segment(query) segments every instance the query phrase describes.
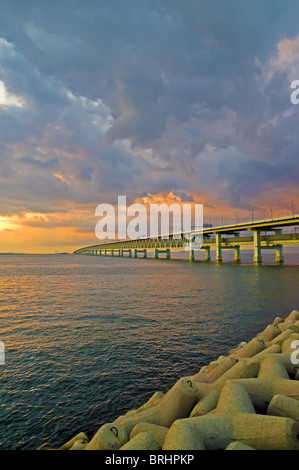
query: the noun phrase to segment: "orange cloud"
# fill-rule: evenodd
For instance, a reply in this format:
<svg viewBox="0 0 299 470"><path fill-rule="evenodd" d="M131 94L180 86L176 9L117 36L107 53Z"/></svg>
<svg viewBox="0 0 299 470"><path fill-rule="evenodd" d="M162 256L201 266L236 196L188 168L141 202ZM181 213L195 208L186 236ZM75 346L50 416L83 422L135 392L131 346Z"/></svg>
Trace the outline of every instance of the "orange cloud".
<svg viewBox="0 0 299 470"><path fill-rule="evenodd" d="M54 176L59 179L63 182L66 182L64 183L69 184L61 174L55 173L54 172Z"/></svg>

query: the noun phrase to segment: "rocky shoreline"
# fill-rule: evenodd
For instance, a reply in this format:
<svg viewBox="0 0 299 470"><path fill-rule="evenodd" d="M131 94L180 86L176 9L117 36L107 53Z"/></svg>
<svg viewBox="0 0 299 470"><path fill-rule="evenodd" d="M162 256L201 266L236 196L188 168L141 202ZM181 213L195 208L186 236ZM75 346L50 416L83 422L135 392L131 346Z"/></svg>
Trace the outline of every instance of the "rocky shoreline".
<svg viewBox="0 0 299 470"><path fill-rule="evenodd" d="M299 310L293 310L286 318L278 317L261 332L248 342L243 342L218 359L203 367L196 375L180 378L167 393L157 392L142 406L119 417L113 422L104 424L90 439L83 431L55 450L150 450L155 451L166 450L299 450ZM42 446L39 450L48 450L48 446Z"/></svg>

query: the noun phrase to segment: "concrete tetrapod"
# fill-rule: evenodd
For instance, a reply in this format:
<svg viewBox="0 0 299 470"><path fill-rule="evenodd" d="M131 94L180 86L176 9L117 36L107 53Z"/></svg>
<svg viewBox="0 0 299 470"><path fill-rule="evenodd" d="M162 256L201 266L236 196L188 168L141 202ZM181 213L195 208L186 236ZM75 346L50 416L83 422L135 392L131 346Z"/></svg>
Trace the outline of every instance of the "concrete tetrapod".
<svg viewBox="0 0 299 470"><path fill-rule="evenodd" d="M247 343L247 344L240 348L229 351L229 355L233 355L233 356L238 358L247 357L251 357L257 354L267 347L267 346L264 341L256 337L255 337Z"/></svg>
<svg viewBox="0 0 299 470"><path fill-rule="evenodd" d="M224 357L223 359L214 362L214 364L211 363L206 369L200 371L196 374L190 377L192 381L203 383L213 383L238 362L238 359L234 357Z"/></svg>
<svg viewBox="0 0 299 470"><path fill-rule="evenodd" d="M222 387L225 382L230 379L237 378L241 380L251 377L251 378L256 377L260 366L256 363L252 363L249 367L245 361L239 361L212 384L208 384L204 383L196 382L199 392L199 400L195 406L192 410L190 415L191 417L204 415L215 409L220 393Z"/></svg>
<svg viewBox="0 0 299 470"><path fill-rule="evenodd" d="M268 347L275 344L281 344L293 334L297 332L295 329L297 330L297 326L295 325L290 325L290 328L285 329L284 331L275 338L273 340L266 342L266 346Z"/></svg>
<svg viewBox="0 0 299 470"><path fill-rule="evenodd" d="M266 355L262 360L260 364L260 369L257 378L250 378L241 380L233 379L233 383L242 385L247 391L256 409L261 410L266 410L273 396L277 394L280 394L294 398L298 400L299 398L299 385L298 381L292 380L289 377L286 367L280 354L276 354L274 355Z"/></svg>
<svg viewBox="0 0 299 470"><path fill-rule="evenodd" d="M280 323L283 323L284 319L281 317L277 316L277 318L276 316L273 322L273 325L276 326Z"/></svg>
<svg viewBox="0 0 299 470"><path fill-rule="evenodd" d="M224 374L210 386L206 386L201 383L196 382L199 389L200 399L193 409L190 415L191 417L204 415L212 411L216 407L220 392L222 386L226 380L238 378L243 380L245 378L256 378L259 365L265 356L272 355L283 361L289 372L294 374L294 366L290 360L290 356L286 354L278 354L281 350L281 346L277 344L274 344L264 349L254 356L249 358L242 358L242 360ZM239 360L230 355L230 359L234 359L237 361ZM201 376L199 380L203 380Z"/></svg>
<svg viewBox="0 0 299 470"><path fill-rule="evenodd" d="M190 378L181 378L176 383L164 396L158 403L130 416L120 416L115 422L123 428L129 436L135 425L141 422L146 422L168 427L177 419L189 416L189 414L198 398L198 389L195 383L190 380Z"/></svg>
<svg viewBox="0 0 299 470"><path fill-rule="evenodd" d="M298 366L293 363L292 360L292 355L289 353L281 353L279 354L272 354L272 355L274 359L276 358L281 361L284 365L288 374L292 379L295 378L296 372L298 368Z"/></svg>
<svg viewBox="0 0 299 470"><path fill-rule="evenodd" d="M299 441L297 437L299 433L299 423L290 418L262 415L256 414L255 410L248 394L243 386L230 380L223 385L216 409L213 413L203 416L178 420L173 423L167 435L163 446L163 450L175 450L182 449L182 443L188 440L188 436L192 436L191 445L198 442L202 443L205 449L210 450L226 449L231 442L239 441L257 450L299 450Z"/></svg>
<svg viewBox="0 0 299 470"><path fill-rule="evenodd" d="M160 444L150 435L146 432L141 432L136 435L122 447L118 450L160 450L161 448Z"/></svg>
<svg viewBox="0 0 299 470"><path fill-rule="evenodd" d="M161 447L162 448L166 435L170 428L146 422L139 422L133 429L130 435L130 440L135 437L138 433L144 432L148 433L156 442L158 442Z"/></svg>
<svg viewBox="0 0 299 470"><path fill-rule="evenodd" d="M280 416L293 418L299 422L299 401L284 395L276 394L278 395L274 395L267 409L267 414L270 415Z"/></svg>
<svg viewBox="0 0 299 470"><path fill-rule="evenodd" d="M294 321L292 320L284 320L283 322L277 325L280 329L282 332L289 328L293 325L294 325Z"/></svg>
<svg viewBox="0 0 299 470"><path fill-rule="evenodd" d="M100 427L99 429L85 448L85 450L117 450L121 447L128 441L128 437L126 433L122 427L115 423L107 423Z"/></svg>
<svg viewBox="0 0 299 470"><path fill-rule="evenodd" d="M228 450L257 450L253 448L252 447L245 444L241 442L237 441L235 441L228 445L229 446L225 449Z"/></svg>
<svg viewBox="0 0 299 470"><path fill-rule="evenodd" d="M74 445L77 441L79 441L83 444L87 444L89 442L89 438L88 437L84 432L80 432L71 439L61 446L58 450L70 450Z"/></svg>
<svg viewBox="0 0 299 470"><path fill-rule="evenodd" d="M298 310L294 310L286 317L285 321L287 321L291 320L295 322L295 321L299 320L299 312Z"/></svg>
<svg viewBox="0 0 299 470"><path fill-rule="evenodd" d="M290 354L298 347L297 344L299 345L299 333L292 333L282 344L282 353L286 353ZM298 341L298 343L295 342Z"/></svg>
<svg viewBox="0 0 299 470"><path fill-rule="evenodd" d="M242 358L242 361L249 365L253 363L260 364L261 360L267 355L271 354L280 353L281 351L281 345L279 344L273 344L272 346L266 347L268 348L262 350L261 352L252 357L246 358Z"/></svg>
<svg viewBox="0 0 299 470"><path fill-rule="evenodd" d="M265 342L270 341L271 341L280 334L281 334L282 330L281 332L280 328L276 325L271 324L267 326L261 333L257 334L257 338Z"/></svg>
<svg viewBox="0 0 299 470"><path fill-rule="evenodd" d="M89 441L89 440L82 439L77 439L69 450L85 450L86 447Z"/></svg>
<svg viewBox="0 0 299 470"><path fill-rule="evenodd" d="M147 408L152 406L156 404L163 398L164 394L163 392L159 391L160 392L155 392L150 398L148 401L138 408L137 409L129 410L125 415L129 417L144 410Z"/></svg>

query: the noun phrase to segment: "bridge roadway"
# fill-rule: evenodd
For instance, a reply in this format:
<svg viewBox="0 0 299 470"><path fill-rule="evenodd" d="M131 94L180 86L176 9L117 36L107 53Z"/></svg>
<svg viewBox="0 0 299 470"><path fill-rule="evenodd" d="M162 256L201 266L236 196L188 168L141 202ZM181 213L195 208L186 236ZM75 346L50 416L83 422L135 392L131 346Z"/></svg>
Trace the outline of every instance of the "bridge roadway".
<svg viewBox="0 0 299 470"><path fill-rule="evenodd" d="M205 251L205 261L211 261L211 248L215 246L216 252L216 261L222 262L222 250L227 249L234 250L234 262L241 262L241 246L253 246L253 262L257 264L262 263L262 250L267 249L271 249L276 251L275 261L279 264L284 263L283 249L283 245L290 244L299 244L299 231L296 233L296 228L299 224L299 214L294 216L275 218L215 227L204 227L202 231L191 231L192 235L199 237L201 241L200 249ZM133 252L136 258L140 252L146 258L148 252L154 252L154 257L158 258L161 253L166 254L166 258L170 260L171 252L185 251L188 244L188 240L183 233L178 234L171 234L167 237L159 236L155 238L148 237L143 238L109 241L95 245L81 248L75 251L74 254L89 255L103 255L118 253L118 257L127 254L131 257ZM190 261L195 260L195 249L188 249ZM284 228L294 228L290 233L283 233Z"/></svg>

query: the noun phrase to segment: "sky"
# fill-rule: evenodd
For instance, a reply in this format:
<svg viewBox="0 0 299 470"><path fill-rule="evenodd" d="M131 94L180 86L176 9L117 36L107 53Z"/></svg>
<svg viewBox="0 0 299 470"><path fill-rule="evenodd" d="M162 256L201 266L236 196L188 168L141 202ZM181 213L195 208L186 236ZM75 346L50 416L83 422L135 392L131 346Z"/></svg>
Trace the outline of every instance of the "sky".
<svg viewBox="0 0 299 470"><path fill-rule="evenodd" d="M128 204L139 202L191 202L204 204L204 222L215 223L266 217L271 213L275 216L291 215L291 203L295 212L299 213L298 179L299 107L291 102L291 82L299 78L299 30L296 0L117 0L0 0L0 252L39 252L72 251L82 246L97 243L95 207L100 203L117 204L117 195L126 195Z"/></svg>

